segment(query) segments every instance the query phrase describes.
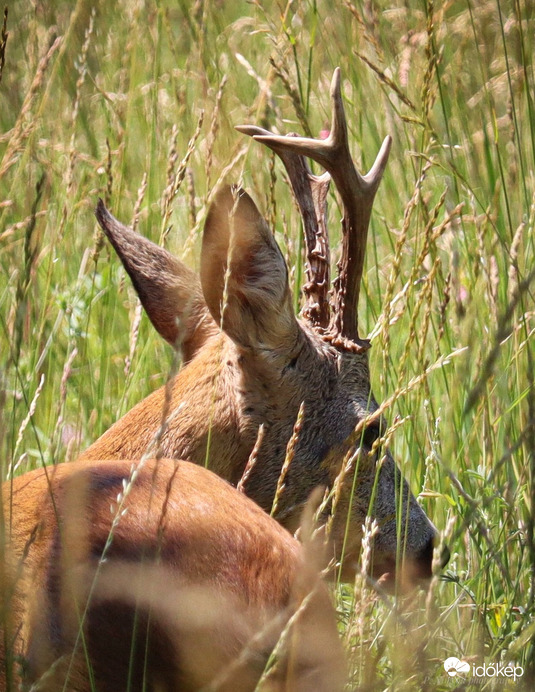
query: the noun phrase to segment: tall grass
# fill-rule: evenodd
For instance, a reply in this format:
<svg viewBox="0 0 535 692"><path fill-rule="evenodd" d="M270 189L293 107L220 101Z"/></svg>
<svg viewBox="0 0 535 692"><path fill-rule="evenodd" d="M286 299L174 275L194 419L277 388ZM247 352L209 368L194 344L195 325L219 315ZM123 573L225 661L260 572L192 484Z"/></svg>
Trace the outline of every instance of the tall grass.
<svg viewBox="0 0 535 692"><path fill-rule="evenodd" d="M318 135L329 115L328 87L334 66L341 65L351 141L361 170L370 165L385 134L393 135L393 151L374 207L359 324L372 335L371 366L375 398L392 402L387 416L398 424L390 444L406 478L449 545L453 556L442 578L435 579L429 597L399 605L372 597L365 583L336 588L341 626L351 661L351 688L451 690L460 680L446 676L442 662L451 655L477 664L515 662L526 670L514 689L531 689L535 681L535 406L533 333L535 328L535 136L534 75L535 7L521 0L368 2L314 0L297 2L63 2L12 5L0 46L0 422L2 477L73 458L141 398L164 382L174 359L141 313L123 270L97 230L92 210L101 195L115 214L196 267L200 235L212 187L224 175L250 189L272 224L289 262L297 301L301 284L299 218L281 168L264 149L233 131L241 122ZM339 211L334 195L330 204L331 229L336 227ZM331 238L335 261L338 242Z"/></svg>

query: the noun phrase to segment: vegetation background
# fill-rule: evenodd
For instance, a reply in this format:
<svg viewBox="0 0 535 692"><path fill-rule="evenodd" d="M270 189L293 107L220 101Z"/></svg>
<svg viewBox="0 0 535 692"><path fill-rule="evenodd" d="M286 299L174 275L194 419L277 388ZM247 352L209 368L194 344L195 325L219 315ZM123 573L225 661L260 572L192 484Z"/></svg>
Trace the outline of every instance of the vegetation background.
<svg viewBox="0 0 535 692"><path fill-rule="evenodd" d="M212 189L223 177L244 183L264 210L289 261L297 305L303 265L299 218L281 166L268 151L238 134L233 125L248 123L318 136L329 120L329 85L334 67L341 66L352 148L362 170L371 164L386 133L393 135L393 148L372 219L360 323L372 335L371 368L376 399L392 401L387 415L396 428L390 444L406 478L453 553L444 575L434 579L430 594L400 605L374 596L365 584L337 586L334 594L351 663L351 690L504 688L503 680L477 685L445 675L443 661L452 655L479 664L514 662L526 671L511 689L533 689L535 678L535 408L533 332L535 328L535 109L534 102L535 4L529 0L330 0L272 1L102 0L33 1L11 3L0 43L0 444L2 479L39 465L71 460L139 400L166 380L173 357L142 313L122 267L98 231L92 210L101 195L116 215L196 268L202 227ZM330 193L331 229L336 227L340 209Z"/></svg>

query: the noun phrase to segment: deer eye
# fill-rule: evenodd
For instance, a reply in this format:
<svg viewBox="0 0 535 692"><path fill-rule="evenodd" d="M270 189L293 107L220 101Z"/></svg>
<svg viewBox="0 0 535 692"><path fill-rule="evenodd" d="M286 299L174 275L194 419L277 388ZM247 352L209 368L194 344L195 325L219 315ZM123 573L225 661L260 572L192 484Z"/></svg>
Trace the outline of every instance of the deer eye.
<svg viewBox="0 0 535 692"><path fill-rule="evenodd" d="M381 437L381 426L380 421L374 421L367 426L364 430L362 436L362 444L369 449L373 446L374 442Z"/></svg>
<svg viewBox="0 0 535 692"><path fill-rule="evenodd" d="M286 374L288 372L296 369L298 362L300 354L301 356L302 349L300 349L300 351L284 366L283 370L283 374Z"/></svg>
<svg viewBox="0 0 535 692"><path fill-rule="evenodd" d="M298 360L298 356L296 356L290 361L286 367L288 369L293 369L296 367Z"/></svg>

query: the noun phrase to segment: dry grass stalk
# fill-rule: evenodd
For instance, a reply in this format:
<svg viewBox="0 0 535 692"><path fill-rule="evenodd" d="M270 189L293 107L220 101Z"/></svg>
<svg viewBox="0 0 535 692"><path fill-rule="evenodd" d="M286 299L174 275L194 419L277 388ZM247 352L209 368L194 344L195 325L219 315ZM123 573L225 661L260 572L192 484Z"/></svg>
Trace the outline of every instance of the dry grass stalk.
<svg viewBox="0 0 535 692"><path fill-rule="evenodd" d="M89 24L85 32L83 44L78 59L75 63L75 68L78 72L78 76L75 87L76 88L71 119L72 132L71 136L69 156L69 166L67 172L67 197L71 197L74 183L74 168L76 156L75 147L75 126L78 118L82 89L88 69L87 64L87 57L94 26L95 12L95 8L93 7L90 14Z"/></svg>
<svg viewBox="0 0 535 692"><path fill-rule="evenodd" d="M106 183L106 187L104 195L104 199L105 203L109 205L111 203L113 187L113 170L112 151L109 139L107 136L106 141L106 163L105 167Z"/></svg>
<svg viewBox="0 0 535 692"><path fill-rule="evenodd" d="M281 81L292 102L296 115L303 130L306 136L312 138L313 136L298 88L292 83L286 66L276 61L272 56L270 59L270 63L274 69L276 74Z"/></svg>
<svg viewBox="0 0 535 692"><path fill-rule="evenodd" d="M418 339L418 349L416 359L416 363L420 364L425 362L426 340L432 316L433 288L436 281L436 276L441 266L441 259L437 257L421 291L421 302L425 307L423 319L420 328L417 333ZM420 304L420 297L418 302Z"/></svg>
<svg viewBox="0 0 535 692"><path fill-rule="evenodd" d="M363 532L360 562L361 561L360 569L356 574L353 589L354 606L356 617L347 633L348 640L353 636L357 635L358 641L362 642L366 641L366 632L369 626L369 620L370 610L375 601L376 593L369 585L369 574L372 566L373 554L373 544L374 538L379 531L379 526L376 520L373 520L368 516L363 527Z"/></svg>
<svg viewBox="0 0 535 692"><path fill-rule="evenodd" d="M11 343L13 347L11 353L11 358L14 363L18 362L20 356L24 333L29 314L29 292L38 255L38 243L36 239L37 218L37 210L43 194L45 181L44 172L36 184L35 195L32 204L32 211L27 224L24 235L23 258L23 266L18 278L16 289L16 307L14 313L14 321L11 336Z"/></svg>
<svg viewBox="0 0 535 692"><path fill-rule="evenodd" d="M265 429L264 424L260 424L256 440L253 449L250 454L242 475L237 485L237 490L243 493L245 492L244 487L256 463L258 457L258 453L264 437Z"/></svg>
<svg viewBox="0 0 535 692"><path fill-rule="evenodd" d="M440 343L445 333L447 320L447 311L451 296L451 271L447 274L442 291L442 299L439 308L439 316L437 336L436 358L440 353Z"/></svg>
<svg viewBox="0 0 535 692"><path fill-rule="evenodd" d="M127 381L131 373L131 366L133 361L138 340L140 327L143 313L143 308L141 303L137 298L134 312L134 316L132 322L130 332L129 352L125 359L124 374Z"/></svg>
<svg viewBox="0 0 535 692"><path fill-rule="evenodd" d="M36 212L34 217L34 215L24 218L24 219L6 227L0 234L0 242L4 242L16 234L20 229L27 228L32 218L38 219L45 216L49 213L49 209L44 209Z"/></svg>
<svg viewBox="0 0 535 692"><path fill-rule="evenodd" d="M475 406L479 400L494 369L502 344L512 332L514 328L512 318L517 307L528 293L531 289L531 284L535 278L535 268L519 284L511 299L497 319L497 327L493 338L491 341L491 346L483 362L479 368L480 373L478 378L468 394L465 402L463 415L467 415Z"/></svg>
<svg viewBox="0 0 535 692"><path fill-rule="evenodd" d="M356 460L360 460L360 450L351 447L346 453L339 472L336 477L333 483L331 492L325 494L325 497L319 509L320 514L326 511L330 502L332 501L329 511L328 517L325 526L325 532L327 537L331 536L333 526L345 481L347 477L354 468ZM358 475L358 463L354 473Z"/></svg>
<svg viewBox="0 0 535 692"><path fill-rule="evenodd" d="M409 337L402 355L398 373L399 379L403 379L405 372L405 367L410 354L410 346L418 333L419 339L418 355L416 362L420 363L424 362L425 341L431 317L432 287L441 264L440 258L437 257L429 273L423 281L423 288L418 297L415 305L411 310L411 318L409 328ZM436 229L432 229L445 200L445 191L432 211L426 225L423 245L417 258L413 265L410 275L402 291L396 298L397 299L404 293L407 297L410 290L416 283L418 275L432 246L459 212L463 205L459 205ZM418 317L423 304L427 305L423 326L418 326Z"/></svg>
<svg viewBox="0 0 535 692"><path fill-rule="evenodd" d="M200 692L218 692L225 683L234 673L245 665L249 660L257 658L258 652L273 635L273 633L280 629L284 621L284 614L278 614L273 619L265 628L254 635L250 640L248 646L244 647L236 657L232 663L219 673L209 685L204 687ZM255 690L261 692L272 671L269 662L263 675L257 684ZM272 654L271 659L275 657L277 653L281 651L286 641L282 639L284 631L279 640L280 645ZM269 692L269 685L265 692ZM289 621L288 627L292 625Z"/></svg>
<svg viewBox="0 0 535 692"><path fill-rule="evenodd" d="M446 214L442 222L432 230L430 237L430 245L434 244L443 234L445 230L449 229L454 223L457 219L457 217L462 218L462 211L464 207L464 203L461 202L452 209L452 211Z"/></svg>
<svg viewBox="0 0 535 692"><path fill-rule="evenodd" d="M229 162L222 170L212 189L207 196L206 203L210 203L221 187L228 176L238 165L245 157L248 151L249 142L243 143L242 141L236 148L234 152L231 156ZM199 220L191 232L186 243L186 249L188 241L191 243L197 236L200 226L201 221ZM240 171L238 178L237 185L241 188L243 181L243 171Z"/></svg>
<svg viewBox="0 0 535 692"><path fill-rule="evenodd" d="M186 177L187 191L188 203L189 223L189 227L192 228L194 227L196 223L197 213L196 204L195 181L193 171L189 166L186 170Z"/></svg>
<svg viewBox="0 0 535 692"><path fill-rule="evenodd" d="M363 54L355 50L356 55L376 73L382 83L383 83L397 95L400 100L416 114L418 113L416 106L400 87L396 83L396 82L386 75L384 71Z"/></svg>
<svg viewBox="0 0 535 692"><path fill-rule="evenodd" d="M235 187L232 191L233 199L233 206L229 214L229 241L226 260L226 264L224 278L224 284L221 301L221 306L220 329L222 333L224 331L225 317L229 302L229 283L231 278L232 258L236 255L235 250L237 243L239 229L238 231L235 224L239 198L239 188Z"/></svg>
<svg viewBox="0 0 535 692"><path fill-rule="evenodd" d="M349 0L344 0L344 5L355 19L362 30L363 37L372 47L381 62L384 62L384 54L379 40L376 35L377 23L372 21L365 21L363 15L355 5Z"/></svg>
<svg viewBox="0 0 535 692"><path fill-rule="evenodd" d="M267 194L269 215L269 219L268 220L271 228L277 228L277 211L276 184L277 180L276 157L274 152L270 152L269 161L269 190ZM284 235L286 247L288 247L287 242L287 234ZM290 259L286 256L289 266L293 268L292 263L287 259Z"/></svg>
<svg viewBox="0 0 535 692"><path fill-rule="evenodd" d="M381 384L385 385L383 373L388 371L387 364L390 352L390 337L389 330L392 323L392 317L394 305L406 291L410 284L407 282L402 292L394 298L394 287L399 277L403 253L413 215L421 195L422 187L428 172L434 164L434 160L430 159L424 166L416 183L412 196L405 208L402 227L397 239L393 259L391 266L383 303L384 308L376 323L375 327L370 337L372 339L379 334L381 335L383 360L384 365L381 376ZM418 270L413 267L413 272Z"/></svg>
<svg viewBox="0 0 535 692"><path fill-rule="evenodd" d="M112 157L112 153L110 145L109 138L106 138L106 163L104 167L104 171L106 176L106 187L104 193L104 198L106 205L109 205L112 196L113 182ZM93 238L93 249L91 259L96 264L104 243L104 234L98 225L95 228L95 232Z"/></svg>
<svg viewBox="0 0 535 692"><path fill-rule="evenodd" d="M84 627L87 617L88 611L98 587L100 571L107 560L108 553L119 525L128 512L127 502L136 480L147 459L145 456L138 462L131 465L129 477L122 480L122 490L116 495L116 504L109 505L112 516L112 522L106 542L99 557L98 564L88 589L84 585L83 592L87 591L87 597L83 610L78 609L78 599L75 599L77 606L75 614L68 610L64 614L73 629L72 636L73 643L72 654L67 657L60 658L54 665L67 670L61 674L65 680L69 680L71 673L71 666L75 659L75 652L83 645L84 633ZM67 500L73 508L68 516L79 517L83 521L74 523L67 534L71 539L68 545L70 549L62 552L68 561L76 563L76 555L72 558L71 553L84 555L83 545L86 537L87 526L84 518L79 515L77 508L83 505L82 498L88 487L85 483L77 483L74 487L74 493L70 493ZM74 574L73 579L81 579L78 583L71 580L70 589L63 592L64 596L71 595L74 589L83 583L84 576L83 571ZM70 572L67 562L64 566L64 571ZM123 589L124 595L129 592ZM129 590L133 585L129 584ZM72 604L72 598L68 601Z"/></svg>
<svg viewBox="0 0 535 692"><path fill-rule="evenodd" d="M327 574L330 568L330 564L326 566L326 549L328 542L327 534L325 526L322 522L322 511L327 493L327 488L323 488L319 485L311 493L307 501L301 514L300 526L295 533L303 547L306 565L313 570L314 574Z"/></svg>
<svg viewBox="0 0 535 692"><path fill-rule="evenodd" d="M186 175L187 166L190 159L197 147L197 142L201 133L204 119L204 110L201 110L197 123L196 129L188 144L186 152L170 184L164 192L162 210L162 231L160 240L160 244L164 245L167 234L169 230L169 221L172 211L172 203L177 194Z"/></svg>
<svg viewBox="0 0 535 692"><path fill-rule="evenodd" d="M276 489L270 514L275 517L280 497L284 490L285 486L285 480L290 466L295 454L295 450L303 424L305 411L305 407L304 402L302 402L299 409L296 421L294 425L292 435L288 442L285 458L277 482Z"/></svg>
<svg viewBox="0 0 535 692"><path fill-rule="evenodd" d="M125 359L124 374L127 381L131 373L131 367L137 345L143 312L142 305L137 297L136 302L133 319L131 324L129 346L129 352ZM133 218L131 228L136 232L141 214L141 207L147 190L148 178L147 172L145 170L138 192L133 212ZM119 291L122 292L124 288L125 275L123 274L120 281Z"/></svg>
<svg viewBox="0 0 535 692"><path fill-rule="evenodd" d="M509 253L508 288L508 300L510 300L518 285L519 273L518 261L523 237L526 230L526 225L523 221L517 228L513 237Z"/></svg>
<svg viewBox="0 0 535 692"><path fill-rule="evenodd" d="M42 373L39 383L29 407L28 413L22 422L19 429L12 457L12 464L8 470L7 475L8 478L12 478L20 466L20 460L16 463L15 461L19 448L22 443L25 430L32 419L35 413L37 407L37 403L43 389L45 382L45 375Z"/></svg>
<svg viewBox="0 0 535 692"><path fill-rule="evenodd" d="M61 431L63 426L64 418L65 404L67 399L68 389L68 381L72 373L72 365L78 354L78 350L75 346L68 356L64 366L60 386L60 395L57 406L57 412L56 416L57 420L52 437L55 442L52 445L52 458L54 459L59 440L61 436Z"/></svg>
<svg viewBox="0 0 535 692"><path fill-rule="evenodd" d="M454 516L450 516L444 530L440 532L438 540L434 550L432 567L433 575L426 597L426 619L429 623L433 622L437 623L437 591L440 580L441 567L440 569L442 551L451 543L456 520Z"/></svg>
<svg viewBox="0 0 535 692"><path fill-rule="evenodd" d="M141 215L141 208L146 192L148 184L148 176L146 170L143 174L142 180L139 188L134 206L131 228L136 232ZM123 273L120 279L118 292L121 294L125 291L125 274ZM125 359L125 367L128 359Z"/></svg>
<svg viewBox="0 0 535 692"><path fill-rule="evenodd" d="M394 254L394 258L390 269L390 273L385 293L385 305L388 309L392 300L394 291L394 286L399 277L402 258L405 245L408 236L408 232L412 222L413 214L417 206L420 199L424 182L431 167L435 164L435 160L431 158L425 164L416 183L413 193L405 208L404 213L403 223L397 239ZM381 321L385 325L389 323L385 315Z"/></svg>
<svg viewBox="0 0 535 692"><path fill-rule="evenodd" d="M215 104L210 124L209 132L206 141L206 165L205 169L206 183L207 190L211 188L211 178L213 159L213 149L219 128L219 115L224 89L228 81L228 75L225 74L220 83L218 91L216 95Z"/></svg>
<svg viewBox="0 0 535 692"><path fill-rule="evenodd" d="M171 131L169 148L167 157L166 186L162 194L161 209L162 216L165 216L165 208L169 204L172 193L174 177L175 177L175 169L178 159L178 151L177 146L179 130L177 125L173 124Z"/></svg>
<svg viewBox="0 0 535 692"><path fill-rule="evenodd" d="M434 32L435 28L434 23L434 0L426 0L427 23L426 27L427 39L425 47L426 67L423 78L421 93L421 98L424 122L427 122L436 99L437 86L432 87L436 66L436 53L434 47Z"/></svg>
<svg viewBox="0 0 535 692"><path fill-rule="evenodd" d="M276 645L271 654L264 671L256 687L259 692L263 690L267 692L271 689L270 680L278 670L277 661L283 657L285 650L291 649L292 630L305 612L315 594L315 590L313 587L301 600L298 607L289 619L281 633ZM318 578L315 585L320 584ZM289 689L292 689L290 684Z"/></svg>
<svg viewBox="0 0 535 692"><path fill-rule="evenodd" d="M441 445L441 439L440 430L441 420L440 409L435 419L433 419L429 400L425 398L423 405L427 421L427 427L429 431L428 436L430 449L425 458L424 465L424 474L421 486L422 489L418 497L427 496L427 492L428 480L432 471L434 466L440 462L439 450Z"/></svg>
<svg viewBox="0 0 535 692"><path fill-rule="evenodd" d="M9 169L17 161L17 154L24 142L34 129L35 123L29 116L35 97L39 92L43 86L46 72L54 55L58 50L62 43L62 37L57 37L40 61L35 75L28 92L24 100L17 120L12 130L10 138L0 164L0 180Z"/></svg>
<svg viewBox="0 0 535 692"><path fill-rule="evenodd" d="M138 226L141 215L141 207L146 194L147 187L148 183L148 175L146 171L143 174L141 183L139 187L133 211L132 225L131 226L134 231L137 231Z"/></svg>
<svg viewBox="0 0 535 692"><path fill-rule="evenodd" d="M493 253L489 258L487 278L488 278L488 303L493 323L496 323L498 315L498 292L500 280L498 265L496 257Z"/></svg>

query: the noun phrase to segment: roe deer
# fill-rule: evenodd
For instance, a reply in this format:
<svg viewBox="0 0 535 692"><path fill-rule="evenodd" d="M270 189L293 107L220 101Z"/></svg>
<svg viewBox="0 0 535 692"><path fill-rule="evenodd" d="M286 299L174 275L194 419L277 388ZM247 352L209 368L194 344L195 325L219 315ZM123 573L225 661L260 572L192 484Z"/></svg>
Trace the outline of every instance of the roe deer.
<svg viewBox="0 0 535 692"><path fill-rule="evenodd" d="M326 588L312 570L299 543L258 506L212 472L188 462L159 459L135 463L123 460L73 463L35 470L2 485L4 514L0 590L0 691L26 689L113 692L150 690L164 692L192 692L205 689L233 692L253 692L276 645L276 665L266 672L266 692L334 692L343 690L345 667L334 614Z"/></svg>
<svg viewBox="0 0 535 692"><path fill-rule="evenodd" d="M336 495L336 507L329 525L334 556L340 565L343 575L351 575L358 558L366 514L376 518L380 529L374 539L373 574L390 583L401 566L409 581L430 577L436 530L410 492L389 451L380 448L383 425L371 390L367 351L370 344L358 334L357 307L371 207L389 155L391 138L387 136L370 172L362 177L352 163L337 67L331 84L332 122L327 140L275 135L253 125L236 128L271 148L282 159L302 215L307 257L306 303L300 319L294 314L286 264L273 235L251 199L243 190L221 188L209 210L203 236L200 279L169 253L120 224L100 202L95 215L123 263L154 326L167 341L180 348L185 365L171 384L169 413L158 447L169 458L183 458L205 465L235 485L240 480L262 425L263 435L244 484L245 493L267 511L271 510L287 448L301 405L304 411L274 517L287 528L295 529L301 509L315 486L332 488L350 454L353 463ZM160 426L166 388L161 388L138 404L81 455L85 459L141 457L150 446ZM326 225L326 198L331 176L341 197L343 242L338 275L329 301L329 246ZM304 157L311 158L327 170L322 176L312 175Z"/></svg>

